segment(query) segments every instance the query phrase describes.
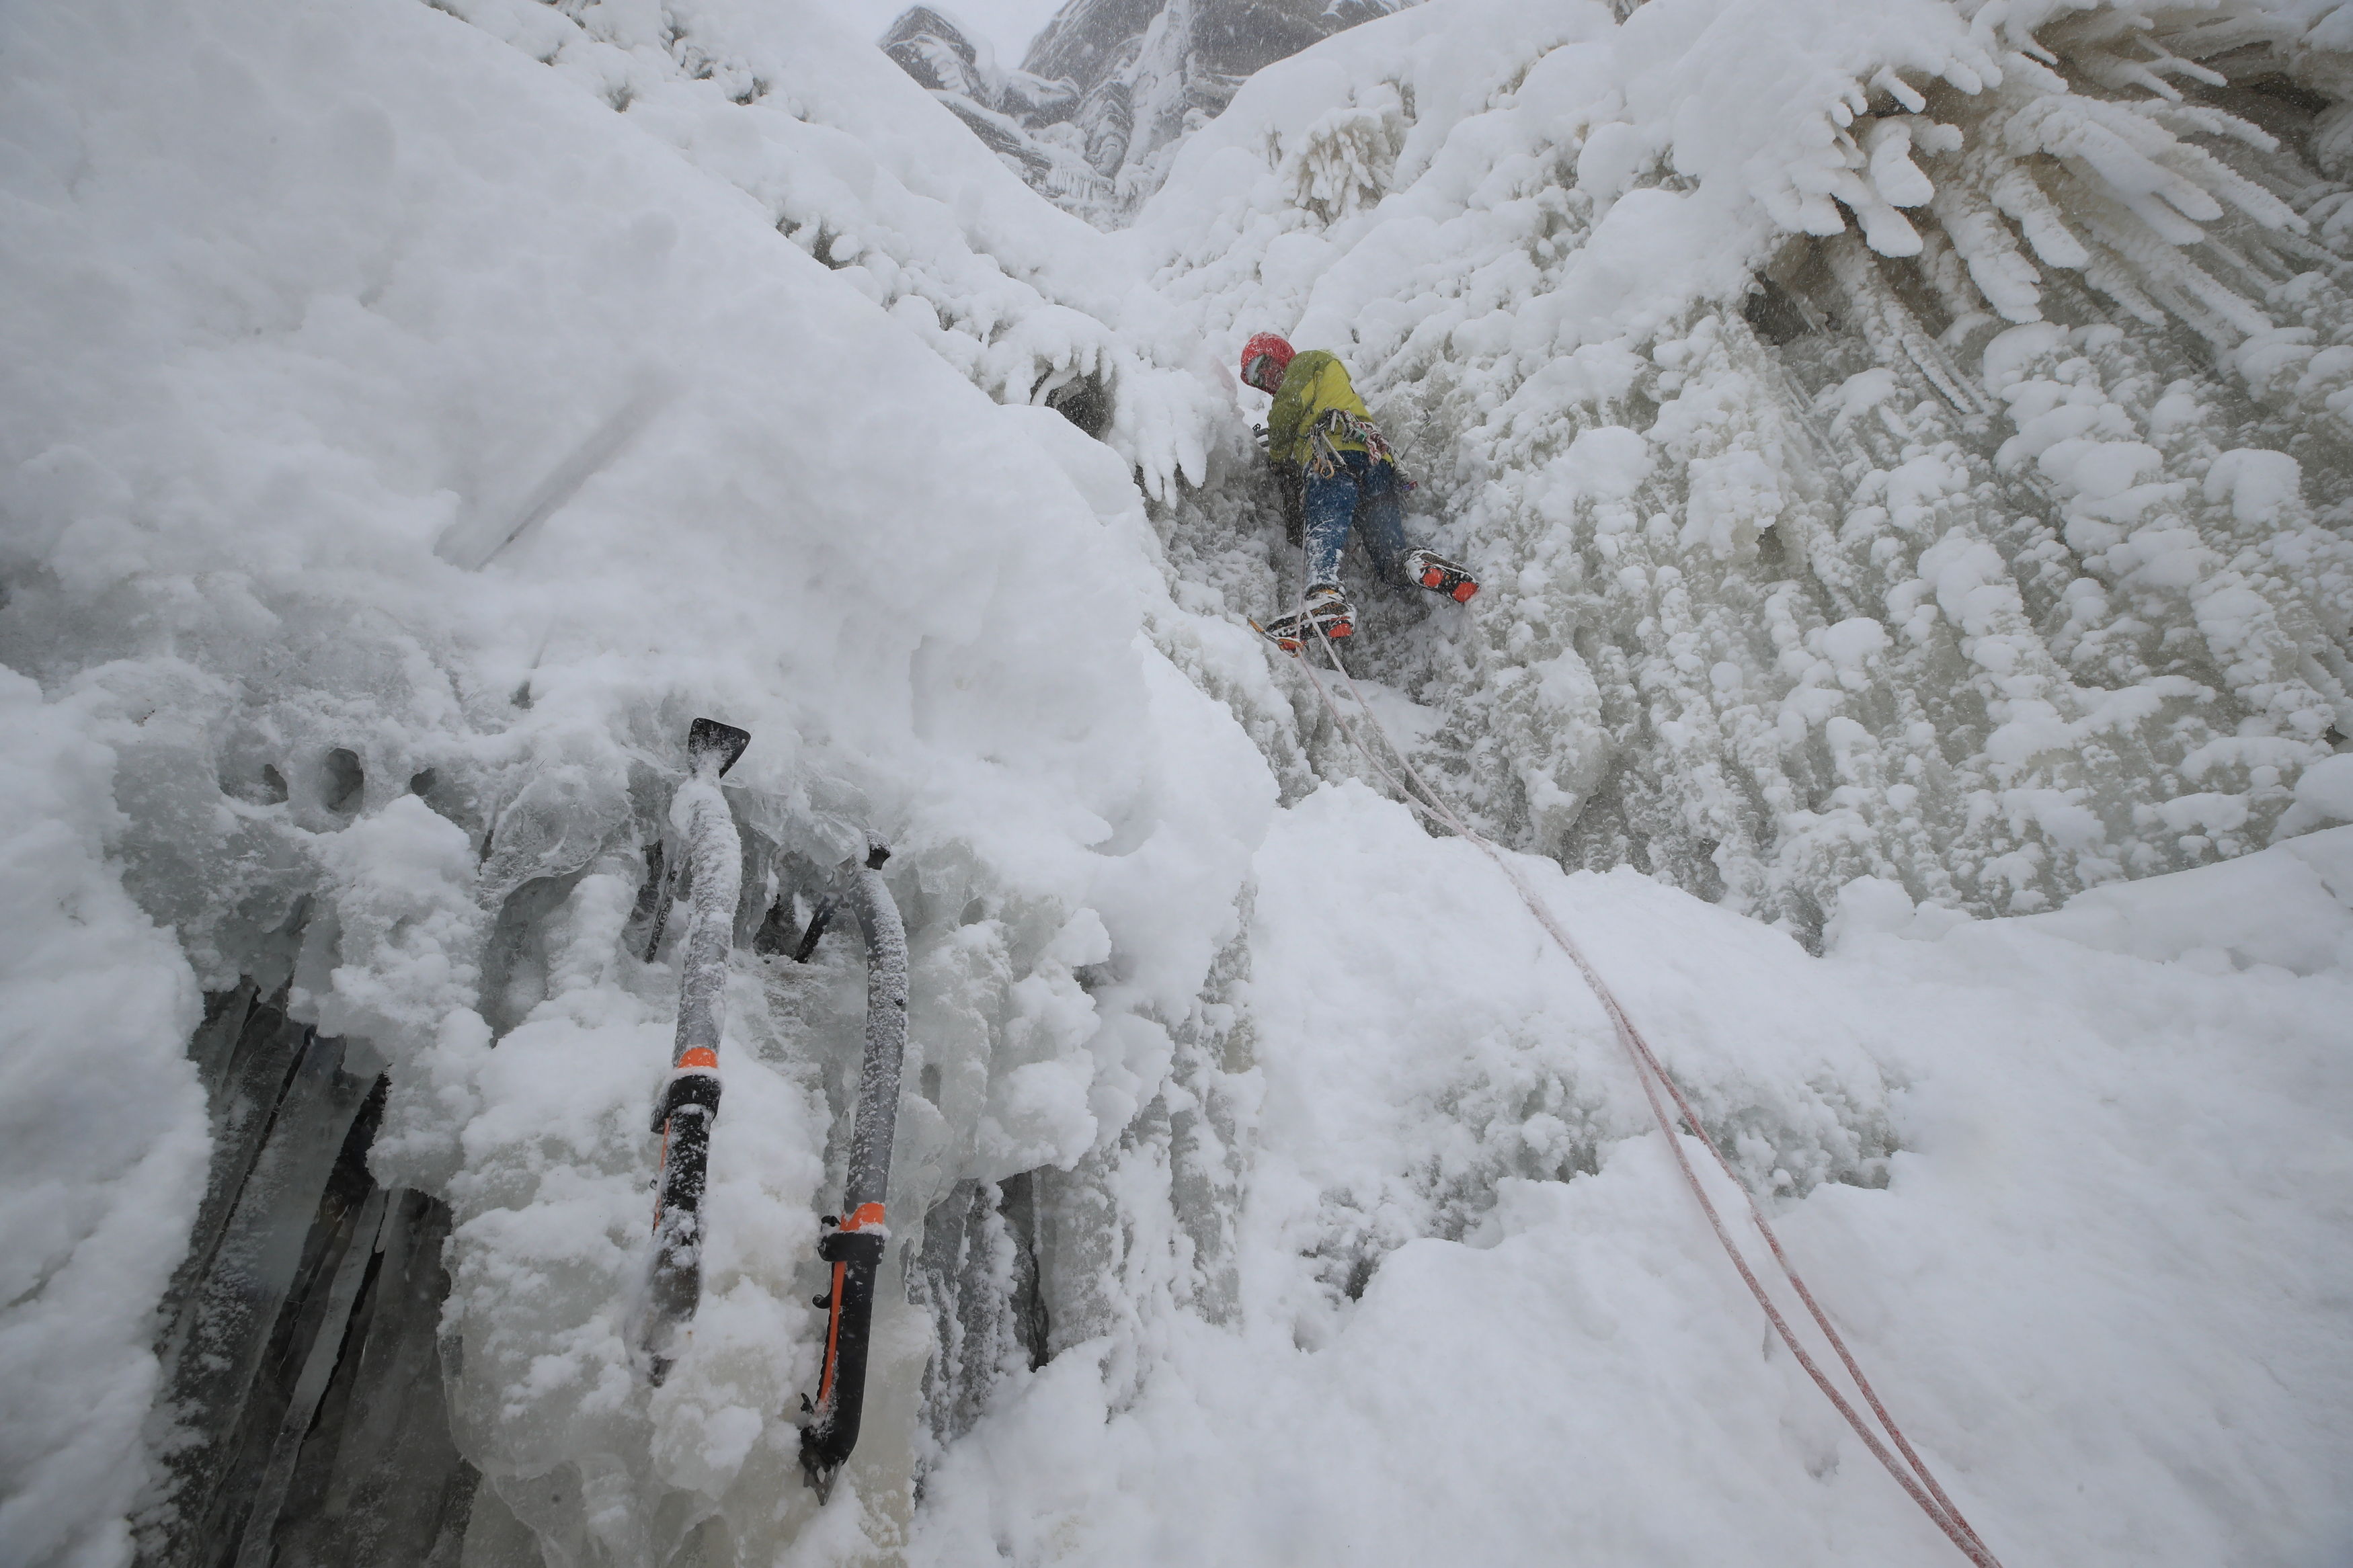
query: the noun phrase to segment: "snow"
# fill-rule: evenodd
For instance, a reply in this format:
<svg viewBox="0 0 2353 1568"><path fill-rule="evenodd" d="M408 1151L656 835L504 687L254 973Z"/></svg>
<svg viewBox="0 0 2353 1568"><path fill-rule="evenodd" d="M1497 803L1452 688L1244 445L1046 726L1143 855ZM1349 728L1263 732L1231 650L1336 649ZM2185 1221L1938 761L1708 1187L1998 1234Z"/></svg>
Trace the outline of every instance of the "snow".
<svg viewBox="0 0 2353 1568"><path fill-rule="evenodd" d="M1498 877L1461 842L1426 839L1399 808L1343 785L1287 812L1258 858L1250 1008L1263 1031L1254 1088L1257 1161L1240 1236L1243 1329L1172 1322L1161 1376L1131 1401L1106 1398L1079 1355L1060 1355L934 1472L922 1561L1411 1563L1439 1557L1529 1563L1566 1549L1664 1562L1940 1562L1947 1548L1778 1350L1682 1190L1599 1009ZM2344 1095L2343 1005L2353 835L2337 831L2198 872L2088 893L2053 916L1897 931L1883 908L1825 958L1629 872L1577 875L1521 862L1713 1119L1723 1115L1782 1203L1777 1222L1912 1436L1999 1553L2106 1562L2296 1561L2353 1524L2330 1479L2343 1454L2343 1205L2322 1194L2348 1146L2329 1110ZM1493 1205L1473 1216L1459 1194L1485 1188Z"/></svg>
<svg viewBox="0 0 2353 1568"><path fill-rule="evenodd" d="M725 994L736 910L741 900L742 849L730 810L714 774L706 778L699 772L681 786L671 799L670 826L677 834L678 854L688 906L680 936L681 960L680 1020L673 1061L681 1063L694 1047L715 1050L723 1035Z"/></svg>
<svg viewBox="0 0 2353 1568"><path fill-rule="evenodd" d="M1029 41L1060 8L1060 0L958 0L953 6L938 7L961 27L968 23L967 36L994 46L1008 63L1018 61ZM901 0L849 0L840 11L858 19L857 26L870 37L880 37L909 7Z"/></svg>
<svg viewBox="0 0 2353 1568"><path fill-rule="evenodd" d="M2313 5L1969 5L1874 0L1431 0L1261 71L1183 150L1132 230L1103 236L1041 201L828 5L102 0L9 16L0 108L0 573L8 889L0 1061L0 1532L7 1562L115 1565L176 1509L154 1322L204 1194L209 1108L185 1047L208 994L251 983L391 1081L371 1172L448 1205L440 1350L456 1444L480 1472L470 1563L851 1563L1936 1562L1951 1553L1775 1346L1687 1197L1599 1005L1490 864L1384 797L1297 670L1241 624L1296 586L1256 485L1231 350L1264 327L1340 352L1420 481L1409 529L1482 573L1470 607L1363 584L1365 707L1537 888L1656 1044L1957 1500L2008 1562L2313 1563L2349 1540L2346 1025L2353 971L2353 719L2342 202L2293 139L2167 94L2241 48L2334 102L2353 87L2340 20ZM865 1438L829 1503L802 1487L793 1414L818 1365L816 1218L840 1193L860 1055L865 960L839 933L803 966L753 944L769 917L795 923L874 831L908 934L909 1031ZM722 938L733 911L702 1309L659 1391L628 1354L689 924ZM652 854L722 809L741 836L740 898L708 878L653 942ZM723 784L687 781L686 726L709 714L754 737ZM1047 405L1078 388L1108 403L1099 440Z"/></svg>
<svg viewBox="0 0 2353 1568"><path fill-rule="evenodd" d="M167 19L186 48L112 58L121 28L103 8L45 19L36 38L58 91L113 71L138 106L92 127L21 221L31 295L11 291L13 363L77 367L61 395L13 395L12 457L87 475L57 497L44 574L12 584L10 647L28 665L192 721L123 750L121 790L201 789L197 808L145 811L125 829L134 889L175 917L206 984L224 988L306 889L332 899L295 988L297 1011L365 1036L396 1069L377 1173L445 1194L458 1212L450 1323L475 1371L457 1402L471 1451L497 1480L578 1454L703 1452L675 1434L650 1448L617 1334L643 1225L644 1129L676 990L665 972L612 953L616 876L636 882L640 800L666 805L688 717L716 710L756 737L736 773L811 856L862 817L921 855L968 845L965 894L1008 909L1008 930L1060 929L1099 876L1087 846L1113 838L1147 871L1172 808L1199 858L1232 829L1193 819L1185 751L1166 751L1155 689L1132 600L1096 584L1146 585L1055 461L922 342L798 251L736 190L681 176L674 151L604 131L612 110L477 29L423 7L355 5L281 25L262 10L195 9ZM807 1293L790 1276L807 1251L825 1138L813 1084L732 1047L712 1204L779 1215L775 1237L716 1239L711 1289L748 1343L808 1350ZM649 383L676 388L559 503L477 573L433 552L450 527L514 518L543 476ZM692 1412L782 1411L796 1360L765 1353L664 1391ZM553 878L553 915L499 977L481 973L483 941L508 891ZM1167 911L1106 898L1110 923L1143 952ZM182 761L218 736L227 797ZM178 249L133 244L159 210L186 227ZM365 780L355 798L335 790L325 758L347 750ZM1232 903L1229 883L1193 947L1204 965ZM87 1493L92 1520L121 1512L120 1479ZM320 99L299 84L341 71L366 89ZM1065 1025L1040 1054L1084 1052L1089 1030ZM691 1459L688 1484L723 1490L716 1460ZM889 385L887 406L839 395L854 384ZM515 1293L563 1304L519 1321ZM295 211L343 212L333 226L295 225ZM475 1005L505 1020L495 1051ZM153 605L134 627L104 605Z"/></svg>
<svg viewBox="0 0 2353 1568"><path fill-rule="evenodd" d="M2339 758L2330 758L2306 770L2298 778L2296 788L2297 804L2334 820L2353 821L2353 765Z"/></svg>
<svg viewBox="0 0 2353 1568"><path fill-rule="evenodd" d="M150 1473L143 1433L159 1384L151 1316L187 1242L209 1146L203 1094L184 1047L200 1016L194 977L170 939L128 898L108 857L123 826L108 786L116 761L101 736L137 727L91 689L51 702L24 676L0 671L0 707L10 739L0 765L7 829L0 852L8 894L0 942L0 1532L15 1563L128 1562L129 1513Z"/></svg>

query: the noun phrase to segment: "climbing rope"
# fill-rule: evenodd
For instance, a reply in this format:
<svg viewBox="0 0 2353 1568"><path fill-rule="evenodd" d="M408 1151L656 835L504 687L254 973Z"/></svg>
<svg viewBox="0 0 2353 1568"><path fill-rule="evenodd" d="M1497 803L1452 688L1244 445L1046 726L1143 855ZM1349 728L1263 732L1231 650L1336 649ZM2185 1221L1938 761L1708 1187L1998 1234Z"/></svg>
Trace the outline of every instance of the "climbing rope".
<svg viewBox="0 0 2353 1568"><path fill-rule="evenodd" d="M1630 1056L1650 1107L1684 1179L1721 1245L1779 1339L1868 1449L1928 1517L1978 1568L2001 1566L1946 1492L1888 1411L1848 1346L1787 1254L1757 1200L1705 1131L1698 1115L1606 982L1532 887L1494 845L1470 826L1424 778L1382 725L1321 625L1312 622L1335 670L1345 680L1359 714L1377 735L1412 787L1389 770L1357 736L1311 662L1303 654L1295 657L1344 737L1410 809L1470 842L1506 877L1537 921L1575 966L1610 1019L1616 1036ZM1881 1438L1805 1347L1739 1247L1695 1169L1675 1125L1676 1113L1746 1200L1748 1213L1782 1273L1844 1367L1886 1438Z"/></svg>

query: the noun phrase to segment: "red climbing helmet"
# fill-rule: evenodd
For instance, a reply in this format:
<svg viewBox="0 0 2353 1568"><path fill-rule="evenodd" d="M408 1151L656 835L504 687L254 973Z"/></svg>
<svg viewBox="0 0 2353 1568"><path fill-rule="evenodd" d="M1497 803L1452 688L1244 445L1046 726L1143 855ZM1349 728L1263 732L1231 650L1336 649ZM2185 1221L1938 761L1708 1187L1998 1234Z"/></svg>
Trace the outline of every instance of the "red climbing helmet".
<svg viewBox="0 0 2353 1568"><path fill-rule="evenodd" d="M1241 373L1244 383L1271 394L1279 388L1283 374L1294 354L1294 350L1285 339L1272 332L1260 332L1250 339L1243 348L1241 357ZM1253 368L1261 358L1271 362L1271 376L1253 377Z"/></svg>

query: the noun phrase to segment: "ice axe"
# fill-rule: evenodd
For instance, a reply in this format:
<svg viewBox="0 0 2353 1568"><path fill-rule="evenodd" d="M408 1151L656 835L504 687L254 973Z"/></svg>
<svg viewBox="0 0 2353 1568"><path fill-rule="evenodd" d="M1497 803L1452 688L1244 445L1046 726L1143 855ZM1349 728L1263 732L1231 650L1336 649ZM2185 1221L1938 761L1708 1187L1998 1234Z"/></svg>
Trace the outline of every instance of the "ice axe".
<svg viewBox="0 0 2353 1568"><path fill-rule="evenodd" d="M690 797L684 838L694 889L683 951L673 1065L653 1118L653 1129L661 1138L653 1256L644 1315L638 1336L648 1376L657 1386L665 1380L699 1305L703 1228L700 1207L707 1184L709 1139L722 1096L718 1053L724 1025L724 992L742 853L732 815L714 787L703 787ZM692 722L688 742L692 785L712 786L749 745L747 731L700 717Z"/></svg>
<svg viewBox="0 0 2353 1568"><path fill-rule="evenodd" d="M700 774L707 762L716 758L715 776L723 776L747 749L751 737L747 731L709 718L698 717L691 723L687 745L691 773Z"/></svg>

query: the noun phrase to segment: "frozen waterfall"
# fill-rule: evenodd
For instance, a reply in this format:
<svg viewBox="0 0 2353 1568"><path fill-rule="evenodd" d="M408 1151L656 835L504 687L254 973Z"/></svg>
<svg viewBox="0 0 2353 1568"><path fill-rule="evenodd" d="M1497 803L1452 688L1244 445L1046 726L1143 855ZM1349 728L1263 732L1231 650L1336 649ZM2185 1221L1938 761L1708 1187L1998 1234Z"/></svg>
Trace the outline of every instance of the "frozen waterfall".
<svg viewBox="0 0 2353 1568"><path fill-rule="evenodd" d="M1116 79L1159 115L1111 234L1056 207L825 0L88 0L0 15L0 699L5 942L0 942L0 1568L766 1568L770 1565L1958 1563L1790 1363L1697 1215L1596 999L1472 844L1421 826L1342 729L1392 738L1512 863L1609 978L1968 1516L2008 1563L2262 1568L2336 1561L2353 1540L2348 1016L2353 970L2353 11L2316 0L1426 0L1240 77L1181 41L1250 6L1068 7L1129 52L1089 79L1098 141ZM1467 607L1351 574L1356 694L1333 700L1249 627L1300 587L1232 356L1266 328L1341 355L1416 479L1408 528L1484 582ZM804 1483L799 1433L827 1333L818 1237L850 1163L870 973L855 941L791 957L824 898L879 834L906 941L907 1034L860 1437L829 1494ZM636 1351L686 946L694 936L727 1090L711 1133L697 1308L658 1384ZM725 779L692 779L685 739L702 715L754 736ZM733 827L735 879L684 870Z"/></svg>

